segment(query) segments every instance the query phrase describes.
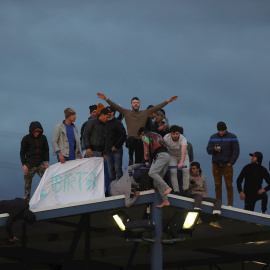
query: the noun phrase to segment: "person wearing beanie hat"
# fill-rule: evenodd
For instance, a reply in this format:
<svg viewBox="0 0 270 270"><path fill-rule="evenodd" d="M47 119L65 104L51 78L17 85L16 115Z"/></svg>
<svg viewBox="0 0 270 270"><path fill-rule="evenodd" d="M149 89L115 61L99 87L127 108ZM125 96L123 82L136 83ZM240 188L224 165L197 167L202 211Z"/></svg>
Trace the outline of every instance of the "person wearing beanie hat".
<svg viewBox="0 0 270 270"><path fill-rule="evenodd" d="M137 133L140 128L145 126L149 115L161 108L174 101L177 100L178 96L172 96L167 100L157 105L145 110L140 110L140 101L138 97L132 97L131 104L132 110L126 109L107 98L103 93L97 93L97 96L103 100L105 100L108 104L112 106L120 113L124 116L127 128L127 134L126 147L129 148L129 164L133 164L133 155L135 155L135 163L141 163L143 160L144 151L142 142L140 138Z"/></svg>
<svg viewBox="0 0 270 270"><path fill-rule="evenodd" d="M221 121L217 123L217 130L220 131L226 131L227 129L227 127L225 123Z"/></svg>
<svg viewBox="0 0 270 270"><path fill-rule="evenodd" d="M65 119L67 119L71 116L76 115L76 112L71 108L66 108L64 111Z"/></svg>
<svg viewBox="0 0 270 270"><path fill-rule="evenodd" d="M263 160L263 154L257 151L249 154L251 157L251 163L244 166L239 175L237 179L237 187L241 200L244 200L244 205L245 203L244 210L254 211L255 205L258 200L261 200L261 209L262 213L266 213L268 201L268 196L266 192L270 190L270 175L268 171L265 167L261 165ZM261 187L264 179L267 184L264 188ZM241 186L244 180L244 187Z"/></svg>
<svg viewBox="0 0 270 270"><path fill-rule="evenodd" d="M237 160L239 156L240 152L239 143L238 139L236 135L227 131L227 125L221 121L217 123L217 128L218 132L212 135L210 138L206 149L208 154L212 156L212 168L213 176L215 184L215 188L216 198L222 200L222 176L224 179L227 192L227 196L228 206L233 206L233 166Z"/></svg>
<svg viewBox="0 0 270 270"><path fill-rule="evenodd" d="M102 109L106 108L102 103L98 103L96 111L96 114L99 115Z"/></svg>
<svg viewBox="0 0 270 270"><path fill-rule="evenodd" d="M25 187L24 188L24 198L29 201L30 200L32 181L33 178L37 173L41 179L45 171L49 166L49 147L48 142L46 137L43 133L43 128L40 122L36 121L32 121L29 126L29 134L23 137L21 142L20 155L21 162L23 167Z"/></svg>
<svg viewBox="0 0 270 270"><path fill-rule="evenodd" d="M125 195L125 206L128 207L135 203L140 193L139 188L139 184L143 177L143 173L141 169L143 166L142 162L138 164L134 164L130 166L127 167L127 169L121 178L117 180L112 181L107 187L107 193L109 196L124 195Z"/></svg>
<svg viewBox="0 0 270 270"><path fill-rule="evenodd" d="M9 238L9 242L14 242L18 240L18 239L13 233L12 226L14 222L18 219L22 219L23 220L30 225L34 223L36 219L36 217L34 213L30 210L29 209L29 204L28 200L20 198L14 198L16 199L8 200L4 200L0 201L0 214L7 213L10 215L7 219L5 227L6 228L6 232Z"/></svg>
<svg viewBox="0 0 270 270"><path fill-rule="evenodd" d="M64 163L69 160L74 160L77 158L83 158L80 152L79 141L79 137L77 128L74 123L76 119L76 112L71 108L66 108L64 111L65 119L54 127L54 135L52 140L53 150L53 155L57 155L58 162Z"/></svg>
<svg viewBox="0 0 270 270"><path fill-rule="evenodd" d="M86 153L85 144L83 137L84 132L86 124L89 119L93 119L97 117L97 106L95 103L94 105L90 105L89 107L90 111L90 117L89 115L88 120L84 122L81 128L80 133L80 141L82 156L84 157Z"/></svg>
<svg viewBox="0 0 270 270"><path fill-rule="evenodd" d="M97 107L97 105L90 105L89 107L90 111L90 115L91 115L95 113L96 113Z"/></svg>

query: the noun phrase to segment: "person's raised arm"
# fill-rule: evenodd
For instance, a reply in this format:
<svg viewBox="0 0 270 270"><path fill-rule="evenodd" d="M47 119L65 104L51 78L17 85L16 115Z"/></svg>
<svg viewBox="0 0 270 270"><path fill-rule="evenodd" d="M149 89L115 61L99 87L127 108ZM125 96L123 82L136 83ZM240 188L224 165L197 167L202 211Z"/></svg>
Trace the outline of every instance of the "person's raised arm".
<svg viewBox="0 0 270 270"><path fill-rule="evenodd" d="M167 101L167 103L173 102L173 101L177 100L178 96L174 96L170 97Z"/></svg>
<svg viewBox="0 0 270 270"><path fill-rule="evenodd" d="M107 101L109 99L104 95L106 94L100 93L98 91L97 96L103 100Z"/></svg>

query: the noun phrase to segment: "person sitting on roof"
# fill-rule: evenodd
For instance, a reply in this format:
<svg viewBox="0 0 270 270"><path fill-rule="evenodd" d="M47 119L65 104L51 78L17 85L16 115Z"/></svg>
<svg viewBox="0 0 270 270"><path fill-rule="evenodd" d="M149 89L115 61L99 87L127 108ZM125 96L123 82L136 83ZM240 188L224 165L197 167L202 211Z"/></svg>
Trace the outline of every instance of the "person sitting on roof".
<svg viewBox="0 0 270 270"><path fill-rule="evenodd" d="M194 209L200 211L201 211L201 205L202 201L205 201L210 202L214 204L213 217L213 219L210 225L217 228L222 228L218 222L218 218L221 213L221 207L222 203L221 200L214 198L207 197L207 187L206 178L202 172L201 168L200 167L200 163L196 162L192 162L190 165L190 184L188 193L187 197L195 198L194 199L195 205ZM201 223L201 219L199 222Z"/></svg>

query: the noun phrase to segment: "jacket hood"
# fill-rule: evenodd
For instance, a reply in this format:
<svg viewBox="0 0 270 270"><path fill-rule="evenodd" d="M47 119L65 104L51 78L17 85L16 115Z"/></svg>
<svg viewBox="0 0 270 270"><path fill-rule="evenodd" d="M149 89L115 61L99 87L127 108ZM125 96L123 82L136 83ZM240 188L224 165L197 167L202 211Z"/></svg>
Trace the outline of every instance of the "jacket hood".
<svg viewBox="0 0 270 270"><path fill-rule="evenodd" d="M41 124L39 123L41 122L35 121L34 121L30 123L29 130L29 134L31 134L36 131L39 131L42 135L43 131L43 128Z"/></svg>
<svg viewBox="0 0 270 270"><path fill-rule="evenodd" d="M263 160L263 154L260 152L253 152L255 153L251 153L248 155L253 156L255 155L257 157L257 161L258 165L262 165L261 164Z"/></svg>

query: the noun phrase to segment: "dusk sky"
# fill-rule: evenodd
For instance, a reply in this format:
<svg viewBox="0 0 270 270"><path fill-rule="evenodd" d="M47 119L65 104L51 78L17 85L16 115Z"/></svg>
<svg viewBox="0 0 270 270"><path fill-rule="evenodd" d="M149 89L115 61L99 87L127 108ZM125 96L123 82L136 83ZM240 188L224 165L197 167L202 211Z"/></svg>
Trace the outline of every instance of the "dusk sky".
<svg viewBox="0 0 270 270"><path fill-rule="evenodd" d="M240 156L234 167L235 207L243 208L244 202L240 201L236 186L236 180L243 166L250 162L249 152L261 151L264 155L263 165L268 168L270 157L269 125L270 45L270 2L266 0L256 1L243 0L239 1L232 0L222 1L216 0L120 1L60 1L21 1L0 1L0 51L1 55L0 68L0 101L2 110L0 170L1 174L0 199L11 199L15 197L23 197L24 191L23 171L19 156L21 138L29 132L29 124L33 121L40 121L48 139L51 153L54 126L64 119L64 108L71 107L77 112L76 124L79 130L89 116L89 105L105 102L97 97L96 93L101 92L125 108L130 108L131 97L139 96L142 110L150 104L156 105L177 94L179 99L163 108L171 124L184 126L184 134L193 145L195 160L201 163L202 169L207 179L209 196L215 197L211 158L205 150L211 134L216 133L216 122L222 121L226 122L229 131L237 135L240 143ZM39 182L39 176L33 179L32 195ZM128 157L125 149L123 170L127 165ZM225 185L223 191L223 204L227 205ZM57 162L56 157L51 155L50 165ZM255 208L260 212L260 201Z"/></svg>

